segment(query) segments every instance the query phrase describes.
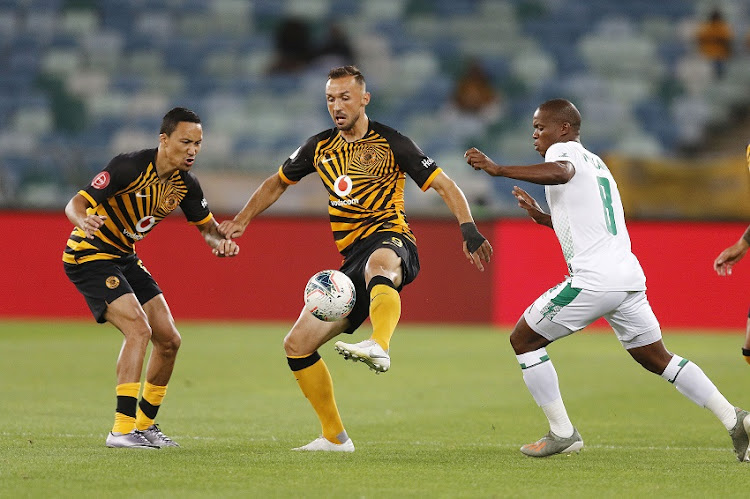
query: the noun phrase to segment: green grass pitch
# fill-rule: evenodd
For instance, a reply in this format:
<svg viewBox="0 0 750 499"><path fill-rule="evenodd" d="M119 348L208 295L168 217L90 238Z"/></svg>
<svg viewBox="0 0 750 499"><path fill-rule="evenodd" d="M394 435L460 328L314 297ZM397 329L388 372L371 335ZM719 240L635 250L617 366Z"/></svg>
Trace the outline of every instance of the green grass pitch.
<svg viewBox="0 0 750 499"><path fill-rule="evenodd" d="M584 332L547 348L557 369L566 406L586 445L581 454L536 460L522 456L517 449L547 432L546 420L526 390L508 342L508 331L484 327L452 326L401 326L393 337L391 372L377 376L363 365L342 360L328 343L321 350L334 379L339 409L358 451L351 455L291 452L319 435L319 424L287 367L281 343L288 324L178 323L184 342L159 421L164 431L183 446L178 449L140 450L105 448L104 440L114 418L114 364L120 348L120 335L110 326L84 322L45 322L3 321L0 330L0 497L523 497L738 497L746 495L750 464L736 462L727 433L714 417L679 394L669 383L641 369L620 346L612 334ZM692 334L688 331L665 331L666 347L700 365L732 403L750 408L746 385L750 370L739 354L742 330L715 335ZM369 333L365 328L353 336L358 341Z"/></svg>

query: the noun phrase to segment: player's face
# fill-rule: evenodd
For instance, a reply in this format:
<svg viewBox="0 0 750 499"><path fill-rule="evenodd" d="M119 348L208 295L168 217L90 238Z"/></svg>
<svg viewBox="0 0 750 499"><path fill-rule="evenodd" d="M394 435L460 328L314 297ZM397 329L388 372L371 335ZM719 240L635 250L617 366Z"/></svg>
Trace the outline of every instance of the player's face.
<svg viewBox="0 0 750 499"><path fill-rule="evenodd" d="M563 137L567 129L566 124L561 122L553 117L550 113L537 109L534 114L532 123L534 131L532 136L534 140L534 147L543 157L550 146L556 143L564 141Z"/></svg>
<svg viewBox="0 0 750 499"><path fill-rule="evenodd" d="M197 155L200 150L202 141L202 128L201 124L189 122L179 122L177 126L171 135L160 134L160 148L163 149L165 156L169 165L180 170L189 171L195 161Z"/></svg>
<svg viewBox="0 0 750 499"><path fill-rule="evenodd" d="M326 85L326 95L328 111L338 129L345 132L352 130L359 120L364 114L365 107L369 103L370 95L366 90L364 85L360 85L352 75L334 79L329 79Z"/></svg>

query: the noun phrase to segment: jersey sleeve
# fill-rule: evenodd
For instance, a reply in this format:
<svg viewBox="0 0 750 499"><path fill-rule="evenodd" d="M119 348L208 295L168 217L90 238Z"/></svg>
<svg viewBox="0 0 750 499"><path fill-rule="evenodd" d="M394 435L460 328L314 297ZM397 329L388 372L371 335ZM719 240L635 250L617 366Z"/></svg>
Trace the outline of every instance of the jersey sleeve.
<svg viewBox="0 0 750 499"><path fill-rule="evenodd" d="M137 166L128 155L118 155L99 173L93 179L89 185L79 191L94 207L100 204L130 184L140 173Z"/></svg>
<svg viewBox="0 0 750 499"><path fill-rule="evenodd" d="M400 169L409 175L423 191L427 190L434 179L442 170L437 165L434 160L427 156L412 140L396 131L388 140L396 162Z"/></svg>
<svg viewBox="0 0 750 499"><path fill-rule="evenodd" d="M304 177L309 174L315 172L314 160L315 150L318 141L316 137L311 137L286 160L279 169L279 173L283 181L288 184L294 184L300 181Z"/></svg>
<svg viewBox="0 0 750 499"><path fill-rule="evenodd" d="M185 215L186 219L193 225L199 225L211 220L212 214L208 207L208 204L205 198L200 184L195 176L188 172L184 176L184 181L187 188L187 193L181 202L180 207Z"/></svg>

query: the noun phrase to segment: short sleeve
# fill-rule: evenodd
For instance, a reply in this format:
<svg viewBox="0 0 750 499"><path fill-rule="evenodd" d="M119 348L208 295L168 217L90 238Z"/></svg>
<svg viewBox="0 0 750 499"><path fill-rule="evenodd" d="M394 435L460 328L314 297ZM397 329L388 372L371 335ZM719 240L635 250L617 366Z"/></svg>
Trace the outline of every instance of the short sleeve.
<svg viewBox="0 0 750 499"><path fill-rule="evenodd" d="M183 179L187 188L187 194L180 203L180 207L185 215L186 219L192 224L199 225L208 221L212 216L200 185L197 179L192 173L186 172Z"/></svg>
<svg viewBox="0 0 750 499"><path fill-rule="evenodd" d="M434 179L442 170L437 165L434 160L427 156L412 140L398 132L394 131L393 135L388 140L396 162L400 169L410 176L423 191L427 190Z"/></svg>
<svg viewBox="0 0 750 499"><path fill-rule="evenodd" d="M83 189L78 192L88 199L92 206L97 206L131 183L140 173L137 167L134 163L129 155L119 155L112 159L106 167L92 179L91 183Z"/></svg>
<svg viewBox="0 0 750 499"><path fill-rule="evenodd" d="M282 165L279 170L282 178L286 183L293 184L299 182L302 178L311 173L315 172L314 159L315 149L318 141L316 137L311 137L288 158Z"/></svg>

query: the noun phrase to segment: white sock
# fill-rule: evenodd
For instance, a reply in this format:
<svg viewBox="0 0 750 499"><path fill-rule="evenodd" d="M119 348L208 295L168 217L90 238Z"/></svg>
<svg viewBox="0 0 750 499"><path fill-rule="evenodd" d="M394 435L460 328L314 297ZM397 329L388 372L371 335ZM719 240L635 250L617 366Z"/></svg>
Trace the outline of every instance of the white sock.
<svg viewBox="0 0 750 499"><path fill-rule="evenodd" d="M574 428L569 418L561 397L556 400L541 407L545 414L549 422L551 431L556 435L560 437L567 438L573 435L574 431Z"/></svg>
<svg viewBox="0 0 750 499"><path fill-rule="evenodd" d="M699 406L704 407L709 398L717 389L711 381L697 365L677 355L674 354L668 365L660 376L674 384L676 389Z"/></svg>
<svg viewBox="0 0 750 499"><path fill-rule="evenodd" d="M568 437L573 434L573 426L569 419L564 405L561 398L557 373L544 347L535 351L517 355L517 359L522 369L523 379L534 400L542 409L547 417L550 424L550 428L557 436Z"/></svg>
<svg viewBox="0 0 750 499"><path fill-rule="evenodd" d="M717 389L709 398L704 407L709 410L720 420L727 430L731 430L736 425L737 421L736 412L734 406L728 402L726 399Z"/></svg>

